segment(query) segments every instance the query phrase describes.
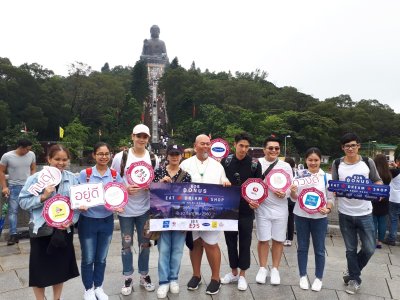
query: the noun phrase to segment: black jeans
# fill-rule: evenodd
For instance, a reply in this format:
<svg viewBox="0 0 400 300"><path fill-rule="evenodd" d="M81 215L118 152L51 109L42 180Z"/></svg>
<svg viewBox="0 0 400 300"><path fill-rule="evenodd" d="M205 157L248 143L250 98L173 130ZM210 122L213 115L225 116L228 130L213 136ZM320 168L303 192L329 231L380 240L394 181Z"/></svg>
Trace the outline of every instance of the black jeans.
<svg viewBox="0 0 400 300"><path fill-rule="evenodd" d="M295 203L288 198L288 214L287 233L287 240L293 241L294 229L294 216L293 212L295 205Z"/></svg>
<svg viewBox="0 0 400 300"><path fill-rule="evenodd" d="M252 237L253 226L253 222L254 218L249 216L243 217L239 216L238 225L238 231L224 231L225 238L228 250L229 262L231 269L239 268L242 270L247 270L250 266L250 249ZM238 239L239 241L239 249L238 246Z"/></svg>

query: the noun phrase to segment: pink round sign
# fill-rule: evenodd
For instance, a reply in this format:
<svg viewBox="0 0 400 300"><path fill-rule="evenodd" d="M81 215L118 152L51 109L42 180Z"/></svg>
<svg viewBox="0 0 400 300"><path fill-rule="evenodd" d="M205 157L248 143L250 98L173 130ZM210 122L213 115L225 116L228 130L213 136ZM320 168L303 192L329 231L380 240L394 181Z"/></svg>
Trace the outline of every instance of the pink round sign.
<svg viewBox="0 0 400 300"><path fill-rule="evenodd" d="M259 204L263 202L268 196L268 189L264 182L259 178L249 178L242 184L241 189L241 193L243 198L248 202L258 202Z"/></svg>
<svg viewBox="0 0 400 300"><path fill-rule="evenodd" d="M64 196L58 194L52 197L45 202L43 209L42 214L47 224L52 227L58 228L62 228L66 225L72 222L73 217L74 213L70 206L70 201L68 197Z"/></svg>
<svg viewBox="0 0 400 300"><path fill-rule="evenodd" d="M125 207L128 202L128 193L126 188L124 184L117 182L108 182L104 187L104 195L105 205L104 205L106 209L113 211L117 209Z"/></svg>
<svg viewBox="0 0 400 300"><path fill-rule="evenodd" d="M153 167L149 164L143 161L138 161L140 162L136 162L132 163L126 173L127 175L127 180L130 185L135 184L140 187L148 187L153 180L154 178L154 172Z"/></svg>
<svg viewBox="0 0 400 300"><path fill-rule="evenodd" d="M210 156L215 159L219 160L228 156L230 151L230 148L228 143L224 140L220 138L219 138L211 140Z"/></svg>
<svg viewBox="0 0 400 300"><path fill-rule="evenodd" d="M312 187L310 188L306 188L301 191L298 197L298 202L301 209L310 214L314 214L319 212L320 209L326 205L326 202L325 197L323 192L315 188L316 187Z"/></svg>
<svg viewBox="0 0 400 300"><path fill-rule="evenodd" d="M265 182L270 189L274 192L281 191L285 192L289 188L291 184L290 175L282 169L274 169L270 171L265 179Z"/></svg>

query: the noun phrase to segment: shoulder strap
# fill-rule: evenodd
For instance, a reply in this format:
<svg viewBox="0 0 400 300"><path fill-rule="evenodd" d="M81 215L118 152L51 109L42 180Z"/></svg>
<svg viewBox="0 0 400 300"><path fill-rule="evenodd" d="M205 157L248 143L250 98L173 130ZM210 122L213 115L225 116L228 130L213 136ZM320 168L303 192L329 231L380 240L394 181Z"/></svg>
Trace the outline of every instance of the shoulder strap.
<svg viewBox="0 0 400 300"><path fill-rule="evenodd" d="M178 183L182 181L185 176L186 176L187 172L181 169L181 171L179 175L175 181L175 183Z"/></svg>
<svg viewBox="0 0 400 300"><path fill-rule="evenodd" d="M265 178L268 174L273 168L277 163L278 162L278 158L274 163L272 163L262 175L262 180L266 179Z"/></svg>
<svg viewBox="0 0 400 300"><path fill-rule="evenodd" d="M362 156L362 159L368 167L370 170L369 159L369 158L364 156Z"/></svg>
<svg viewBox="0 0 400 300"><path fill-rule="evenodd" d="M340 174L338 173L338 169L340 164L340 158L338 158L334 160L335 170L336 168L336 174Z"/></svg>
<svg viewBox="0 0 400 300"><path fill-rule="evenodd" d="M122 156L120 166L120 175L122 178L124 174L124 170L126 165L128 153L129 149L128 150L124 150Z"/></svg>
<svg viewBox="0 0 400 300"><path fill-rule="evenodd" d="M89 182L90 180L90 178L92 174L92 168L90 167L91 168L86 168L85 172L86 170L86 182Z"/></svg>
<svg viewBox="0 0 400 300"><path fill-rule="evenodd" d="M113 177L113 178L114 183L116 180L117 174L116 170L112 169L110 169L112 177Z"/></svg>

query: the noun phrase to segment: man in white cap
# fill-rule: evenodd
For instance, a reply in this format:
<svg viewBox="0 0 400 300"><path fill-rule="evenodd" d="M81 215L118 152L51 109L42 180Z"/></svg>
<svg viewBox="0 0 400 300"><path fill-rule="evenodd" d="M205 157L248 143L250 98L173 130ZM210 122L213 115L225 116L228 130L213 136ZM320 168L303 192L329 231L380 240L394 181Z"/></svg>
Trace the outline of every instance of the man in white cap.
<svg viewBox="0 0 400 300"><path fill-rule="evenodd" d="M147 291L154 291L155 288L148 274L149 268L150 240L143 236L143 230L145 223L149 216L150 204L150 194L148 188L141 188L134 184L132 185L128 183L126 172L132 163L140 161L144 161L156 168L158 167L158 158L146 149L150 136L150 130L145 124L138 124L133 129L132 136L133 146L126 151L122 151L115 155L111 167L119 172L123 178L129 194L128 203L125 207L123 212L118 215L120 224L122 243L122 252L121 250L123 268L124 282L121 292L124 295L130 295L132 291L133 277L133 258L132 249L134 228L136 227L138 242L139 246L138 267L140 275L140 286L144 287ZM153 155L156 162L153 166L151 155Z"/></svg>
<svg viewBox="0 0 400 300"><path fill-rule="evenodd" d="M197 290L201 282L201 262L204 248L206 252L207 258L212 271L211 280L207 288L206 293L211 295L218 293L221 285L220 276L221 253L218 243L219 231L193 231L193 248L190 252L190 256L193 270L193 275L187 285L188 290ZM202 134L196 137L194 147L196 155L183 161L180 167L191 175L193 182L215 184L221 184L225 186L230 186L231 184L227 178L223 166L214 159L207 157L211 147L210 138L206 135Z"/></svg>

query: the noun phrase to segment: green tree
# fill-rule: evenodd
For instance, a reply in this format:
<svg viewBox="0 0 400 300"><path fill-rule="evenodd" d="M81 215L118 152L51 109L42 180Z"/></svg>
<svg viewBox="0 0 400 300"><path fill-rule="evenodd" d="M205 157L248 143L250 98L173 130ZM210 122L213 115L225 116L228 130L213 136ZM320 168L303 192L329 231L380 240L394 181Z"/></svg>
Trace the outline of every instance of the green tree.
<svg viewBox="0 0 400 300"><path fill-rule="evenodd" d="M82 124L78 118L76 118L64 128L64 137L62 142L70 151L73 158L81 158L84 150L92 149L90 147L86 146L89 135L90 129Z"/></svg>

